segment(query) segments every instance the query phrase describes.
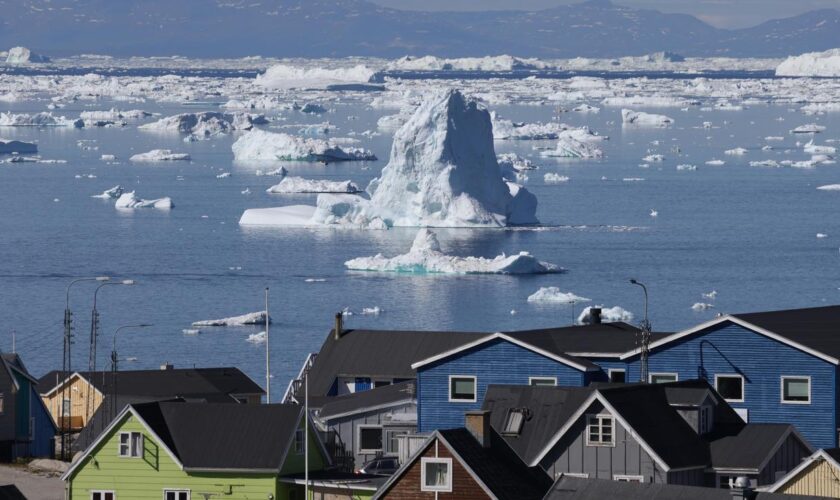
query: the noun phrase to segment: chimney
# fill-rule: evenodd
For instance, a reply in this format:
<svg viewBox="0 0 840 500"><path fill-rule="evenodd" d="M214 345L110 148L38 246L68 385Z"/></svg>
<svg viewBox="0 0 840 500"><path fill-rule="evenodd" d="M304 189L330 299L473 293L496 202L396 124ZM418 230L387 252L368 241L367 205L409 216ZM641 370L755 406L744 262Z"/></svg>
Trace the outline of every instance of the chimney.
<svg viewBox="0 0 840 500"><path fill-rule="evenodd" d="M469 431L482 447L486 448L490 448L490 411L486 410L474 410L465 412L465 428Z"/></svg>
<svg viewBox="0 0 840 500"><path fill-rule="evenodd" d="M742 477L737 477L731 487L730 491L732 500L754 500L755 496L755 493L750 485L750 480L746 477L740 476Z"/></svg>
<svg viewBox="0 0 840 500"><path fill-rule="evenodd" d="M168 363L165 363L160 366L160 370L165 371L174 369L174 365L167 362Z"/></svg>
<svg viewBox="0 0 840 500"><path fill-rule="evenodd" d="M343 315L340 311L335 314L334 338L334 339L339 340L343 333Z"/></svg>
<svg viewBox="0 0 840 500"><path fill-rule="evenodd" d="M601 315L602 309L599 307L590 307L590 324L601 324L602 322Z"/></svg>

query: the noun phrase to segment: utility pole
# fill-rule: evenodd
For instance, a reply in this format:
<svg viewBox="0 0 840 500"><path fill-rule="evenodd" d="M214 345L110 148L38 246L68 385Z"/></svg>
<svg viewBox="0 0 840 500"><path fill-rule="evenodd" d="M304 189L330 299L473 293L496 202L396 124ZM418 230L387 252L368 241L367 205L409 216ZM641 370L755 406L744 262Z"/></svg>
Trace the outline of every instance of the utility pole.
<svg viewBox="0 0 840 500"><path fill-rule="evenodd" d="M270 382L271 374L270 369L269 326L270 322L269 309L269 289L267 286L265 289L265 333L266 337L265 346L266 379L266 404L270 404Z"/></svg>
<svg viewBox="0 0 840 500"><path fill-rule="evenodd" d="M648 367L649 349L651 334L651 326L648 317L648 292L646 286L635 279L631 279L629 283L639 286L643 289L645 302L644 303L644 318L641 324L641 329L638 340L640 353L640 382L644 383L648 383Z"/></svg>
<svg viewBox="0 0 840 500"><path fill-rule="evenodd" d="M309 500L309 423L308 398L308 368L304 373L304 380L305 398L304 413L305 421L304 419L305 428L304 439L305 463L304 467L305 471L305 493L304 498Z"/></svg>

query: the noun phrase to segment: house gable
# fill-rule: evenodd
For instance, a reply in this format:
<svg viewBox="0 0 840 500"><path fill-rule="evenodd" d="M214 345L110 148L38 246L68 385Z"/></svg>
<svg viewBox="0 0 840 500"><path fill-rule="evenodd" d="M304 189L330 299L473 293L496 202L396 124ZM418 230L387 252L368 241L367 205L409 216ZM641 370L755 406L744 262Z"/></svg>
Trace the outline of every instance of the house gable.
<svg viewBox="0 0 840 500"><path fill-rule="evenodd" d="M788 494L823 496L827 497L840 498L840 482L836 481L840 473L840 464L824 450L818 450L794 469L771 486L767 491Z"/></svg>

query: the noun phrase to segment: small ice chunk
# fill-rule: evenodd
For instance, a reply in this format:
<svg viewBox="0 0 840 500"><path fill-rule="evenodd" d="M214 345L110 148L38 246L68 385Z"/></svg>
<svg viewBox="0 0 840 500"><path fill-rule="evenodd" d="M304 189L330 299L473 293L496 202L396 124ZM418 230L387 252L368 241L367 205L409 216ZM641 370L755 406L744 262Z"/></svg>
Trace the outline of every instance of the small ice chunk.
<svg viewBox="0 0 840 500"><path fill-rule="evenodd" d="M134 191L121 194L115 204L115 208L120 209L152 208L161 209L170 209L175 208L171 198L167 197L157 199L145 200L136 196Z"/></svg>
<svg viewBox="0 0 840 500"><path fill-rule="evenodd" d="M260 130L254 130L239 138L232 146L235 160L244 161L302 161L306 162L373 161L377 159L371 151L361 148L340 145L338 139L323 139L307 137L298 137L283 133L277 133Z"/></svg>
<svg viewBox="0 0 840 500"><path fill-rule="evenodd" d="M713 304L698 302L691 306L692 311L704 311L715 307Z"/></svg>
<svg viewBox="0 0 840 500"><path fill-rule="evenodd" d="M130 161L135 162L150 162L173 161L189 161L191 158L189 154L183 153L174 153L168 149L156 149L145 153L136 154L130 157Z"/></svg>
<svg viewBox="0 0 840 500"><path fill-rule="evenodd" d="M185 335L197 335L201 333L201 329L182 329L182 333Z"/></svg>
<svg viewBox="0 0 840 500"><path fill-rule="evenodd" d="M106 190L102 193L98 195L93 195L92 198L111 199L115 199L120 198L124 191L121 185L118 185Z"/></svg>
<svg viewBox="0 0 840 500"><path fill-rule="evenodd" d="M192 323L193 328L194 327L236 326L261 325L265 325L266 315L266 311L257 311L259 312L250 313L237 316L219 319L197 321ZM269 323L273 322L269 317Z"/></svg>
<svg viewBox="0 0 840 500"><path fill-rule="evenodd" d="M696 171L697 169L698 168L694 165L686 164L680 164L676 166L676 170L681 171Z"/></svg>
<svg viewBox="0 0 840 500"><path fill-rule="evenodd" d="M229 172L224 172L215 176L218 179L230 178L232 174Z"/></svg>
<svg viewBox="0 0 840 500"><path fill-rule="evenodd" d="M828 236L827 234L823 233L817 233L816 236L816 238L820 239L827 238Z"/></svg>
<svg viewBox="0 0 840 500"><path fill-rule="evenodd" d="M724 153L728 155L743 155L747 153L749 151L746 149L741 147L737 147L737 148L730 149L725 151Z"/></svg>
<svg viewBox="0 0 840 500"><path fill-rule="evenodd" d="M661 154L651 154L642 158L642 162L643 161L651 163L656 162L661 162L665 161L665 156Z"/></svg>
<svg viewBox="0 0 840 500"><path fill-rule="evenodd" d="M714 300L716 297L718 293L715 289L713 291L701 294L703 298Z"/></svg>
<svg viewBox="0 0 840 500"><path fill-rule="evenodd" d="M105 161L112 162L116 160L116 156L112 154L104 154L100 156L100 160Z"/></svg>
<svg viewBox="0 0 840 500"><path fill-rule="evenodd" d="M809 133L811 134L820 133L826 130L826 127L813 123L799 126L790 131L794 134L802 134Z"/></svg>
<svg viewBox="0 0 840 500"><path fill-rule="evenodd" d="M615 322L628 322L633 320L634 316L631 312L624 309L619 306L615 306L611 308L606 308L602 306L594 306L601 309L601 320L606 323ZM592 324L591 311L592 307L586 307L580 314L577 319L577 324Z"/></svg>
<svg viewBox="0 0 840 500"><path fill-rule="evenodd" d="M265 192L276 194L309 193L357 193L361 191L358 186L349 180L343 181L315 180L289 176L282 179L281 182L268 188Z"/></svg>
<svg viewBox="0 0 840 500"><path fill-rule="evenodd" d="M721 160L714 159L705 162L706 165L715 166L721 166L725 165L725 161Z"/></svg>
<svg viewBox="0 0 840 500"><path fill-rule="evenodd" d="M384 312L379 306L375 306L373 307L367 307L362 309L361 314L364 315L372 315L377 316Z"/></svg>
<svg viewBox="0 0 840 500"><path fill-rule="evenodd" d="M544 176L544 182L547 184L553 184L566 183L571 179L567 176L562 175L555 173L546 173Z"/></svg>
<svg viewBox="0 0 840 500"><path fill-rule="evenodd" d="M840 184L830 184L828 185L824 185L817 187L818 190L831 191L840 191Z"/></svg>
<svg viewBox="0 0 840 500"><path fill-rule="evenodd" d="M587 298L579 296L570 292L561 292L558 287L550 286L552 287L542 287L527 298L528 302L550 303L561 304L570 304L582 302L587 302L592 300Z"/></svg>
<svg viewBox="0 0 840 500"><path fill-rule="evenodd" d="M254 333L255 334L250 334L246 340L247 342L255 344L264 344L267 340L267 336L265 331Z"/></svg>
<svg viewBox="0 0 840 500"><path fill-rule="evenodd" d="M643 112L639 112L623 108L621 112L622 120L623 125L632 125L654 127L666 127L673 124L674 120L667 116L659 114L654 114Z"/></svg>

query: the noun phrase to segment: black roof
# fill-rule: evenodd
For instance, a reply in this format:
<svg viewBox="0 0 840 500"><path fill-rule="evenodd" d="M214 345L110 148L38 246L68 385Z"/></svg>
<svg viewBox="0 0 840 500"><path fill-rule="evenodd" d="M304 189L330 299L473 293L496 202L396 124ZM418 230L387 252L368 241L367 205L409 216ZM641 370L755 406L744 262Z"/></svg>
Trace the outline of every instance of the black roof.
<svg viewBox="0 0 840 500"><path fill-rule="evenodd" d="M835 358L840 359L840 305L819 307L738 314L732 314L737 318L785 337L797 343Z"/></svg>
<svg viewBox="0 0 840 500"><path fill-rule="evenodd" d="M334 416L362 411L368 408L373 408L409 400L416 401L416 391L415 382L411 380L354 393L323 399L319 413L320 417L328 420Z"/></svg>
<svg viewBox="0 0 840 500"><path fill-rule="evenodd" d="M262 470L279 470L286 452L290 447L303 411L299 405L274 404L262 405L168 402L154 402L132 405L134 409L186 468L205 469Z"/></svg>
<svg viewBox="0 0 840 500"><path fill-rule="evenodd" d="M824 449L823 451L840 464L840 448L830 448L828 449Z"/></svg>
<svg viewBox="0 0 840 500"><path fill-rule="evenodd" d="M27 500L21 491L13 484L0 486L0 500Z"/></svg>
<svg viewBox="0 0 840 500"><path fill-rule="evenodd" d="M118 395L115 399L111 394L106 394L103 398L101 403L83 428L72 442L71 447L73 452L83 451L87 449L111 423L116 416L128 405L134 405L145 403L170 400L169 397L163 400L156 397L132 396ZM230 403L235 403L232 399Z"/></svg>
<svg viewBox="0 0 840 500"><path fill-rule="evenodd" d="M482 447L469 431L463 428L438 431L456 454L460 457L463 462L499 500L540 500L551 485L551 480L547 474L537 467L529 467L520 460L492 430L490 447Z"/></svg>
<svg viewBox="0 0 840 500"><path fill-rule="evenodd" d="M219 368L199 368L121 371L115 372L77 372L104 394L113 394L115 383L116 391L122 395L168 398L175 397L196 398L209 401L221 401L234 394L264 394L264 390L240 370L234 367L223 367ZM39 391L44 394L52 390L63 381L62 372L56 370L46 374L39 380Z"/></svg>
<svg viewBox="0 0 840 500"><path fill-rule="evenodd" d="M592 353L609 354L617 356L638 347L637 338L638 328L623 322L615 322L590 325L582 325L532 330L505 332L510 336L552 353ZM651 333L652 342L668 336L670 333Z"/></svg>
<svg viewBox="0 0 840 500"><path fill-rule="evenodd" d="M601 500L605 499L626 500L732 500L732 495L729 489L674 485L656 483L642 483L622 482L599 479L589 479L561 476L550 489L544 500ZM750 498L756 500L818 500L825 497L793 495L775 493L755 492Z"/></svg>
<svg viewBox="0 0 840 500"><path fill-rule="evenodd" d="M793 426L789 424L759 423L751 423L739 425L719 425L706 438L709 442L712 467L718 469L757 469L763 464L780 440L793 430Z"/></svg>

